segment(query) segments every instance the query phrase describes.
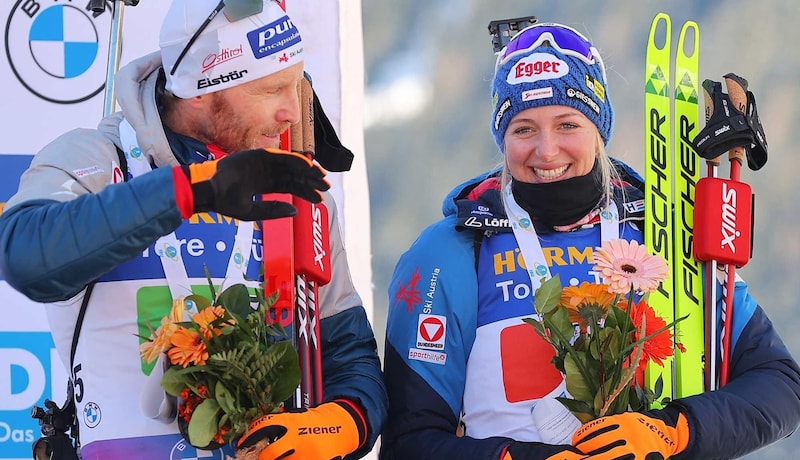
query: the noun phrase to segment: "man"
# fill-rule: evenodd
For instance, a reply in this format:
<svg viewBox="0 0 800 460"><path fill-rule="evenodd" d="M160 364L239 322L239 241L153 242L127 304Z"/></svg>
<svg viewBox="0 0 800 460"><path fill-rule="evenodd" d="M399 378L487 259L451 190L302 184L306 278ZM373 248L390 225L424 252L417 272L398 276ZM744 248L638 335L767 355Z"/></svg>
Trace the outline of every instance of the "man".
<svg viewBox="0 0 800 460"><path fill-rule="evenodd" d="M265 0L259 12L233 10L250 2L207 0L174 0L161 27L160 51L131 62L116 74L115 87L121 111L102 120L96 130L76 129L61 136L37 153L0 220L0 270L9 284L33 300L45 303L53 337L63 362L71 364L83 459L169 459L191 447L182 438L158 382L158 373L145 366L139 355L140 330L152 321L152 312L191 292L190 286L206 285L206 269L216 283L258 279L262 235L255 221L294 215L293 205L253 200L264 193L290 193L317 203L328 188L321 169L300 155L277 150L280 134L299 120L298 83L303 76L303 44L299 32L275 1ZM360 458L372 448L386 415L387 404L373 332L352 282L331 195L323 195L330 217L331 282L320 288L321 334L324 403L306 411L290 411L268 417L252 427L255 433L282 432L258 458ZM79 309L88 297L76 347L72 347ZM300 440L300 427L337 426L336 430L312 430ZM244 439L242 445L252 444L258 439Z"/></svg>

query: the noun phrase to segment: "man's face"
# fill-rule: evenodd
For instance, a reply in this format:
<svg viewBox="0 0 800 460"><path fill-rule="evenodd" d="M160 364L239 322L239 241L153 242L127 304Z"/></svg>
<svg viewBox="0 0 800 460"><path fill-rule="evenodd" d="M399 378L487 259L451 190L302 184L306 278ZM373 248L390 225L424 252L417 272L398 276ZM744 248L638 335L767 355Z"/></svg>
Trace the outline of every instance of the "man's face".
<svg viewBox="0 0 800 460"><path fill-rule="evenodd" d="M303 75L303 63L298 63L281 71L241 85L210 94L211 99L208 105L208 115L200 128L203 137L229 153L256 148L279 148L279 137L289 126L298 122L300 118L300 112L297 85Z"/></svg>

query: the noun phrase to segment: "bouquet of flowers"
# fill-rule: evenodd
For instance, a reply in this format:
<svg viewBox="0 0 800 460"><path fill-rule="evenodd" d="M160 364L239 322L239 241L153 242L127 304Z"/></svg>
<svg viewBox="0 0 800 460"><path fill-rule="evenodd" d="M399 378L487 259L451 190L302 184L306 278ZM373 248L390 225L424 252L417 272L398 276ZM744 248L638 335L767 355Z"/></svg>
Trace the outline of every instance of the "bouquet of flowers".
<svg viewBox="0 0 800 460"><path fill-rule="evenodd" d="M212 449L237 439L246 432L249 423L261 416L278 411L284 401L292 395L300 380L300 371L296 352L289 341L275 339L285 335L282 328L268 320L268 310L277 298L277 293L266 299L262 290L255 290L256 306L252 304L250 291L242 284L233 285L217 294L209 279L212 300L198 294L177 299L173 304L170 314L162 319L160 326L151 333L140 346L140 353L146 362L156 361L161 354L165 354L169 364L161 380L161 385L167 393L178 398L178 424L184 437L194 446L204 449ZM184 320L184 311L196 311L188 322Z"/></svg>
<svg viewBox="0 0 800 460"><path fill-rule="evenodd" d="M673 341L672 326L685 317L668 324L647 303L647 293L655 289L668 275L668 266L662 257L648 254L647 248L635 241L617 239L606 242L594 252L594 270L599 273L602 283L587 283L563 288L557 275L543 282L535 294L534 305L539 318L524 318L555 351L553 364L565 376L567 391L572 398L560 397L556 398L583 423L603 416L645 409L655 401L665 403L667 399L661 399L661 379L653 389L643 387L644 367L651 361L663 367L663 360L673 355Z"/></svg>

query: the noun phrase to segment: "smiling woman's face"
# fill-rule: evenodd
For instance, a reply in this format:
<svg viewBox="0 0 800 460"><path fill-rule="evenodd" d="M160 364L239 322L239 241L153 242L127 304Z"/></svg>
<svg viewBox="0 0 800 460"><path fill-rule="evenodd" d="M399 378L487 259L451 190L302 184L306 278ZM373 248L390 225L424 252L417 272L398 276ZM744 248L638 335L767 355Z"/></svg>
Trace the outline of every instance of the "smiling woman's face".
<svg viewBox="0 0 800 460"><path fill-rule="evenodd" d="M547 183L587 175L592 169L599 150L597 128L587 117L577 110L566 106L552 105L527 109L519 113L511 120L504 136L505 156L509 171L517 181L530 183Z"/></svg>

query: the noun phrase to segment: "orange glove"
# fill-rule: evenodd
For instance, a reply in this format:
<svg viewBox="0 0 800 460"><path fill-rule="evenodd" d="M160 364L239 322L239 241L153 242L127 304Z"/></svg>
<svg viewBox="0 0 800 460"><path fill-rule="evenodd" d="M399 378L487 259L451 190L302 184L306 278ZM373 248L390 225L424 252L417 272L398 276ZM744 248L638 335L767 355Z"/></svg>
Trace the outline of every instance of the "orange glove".
<svg viewBox="0 0 800 460"><path fill-rule="evenodd" d="M360 413L350 401L333 401L313 408L268 415L260 418L251 423L247 434L240 439L237 445L239 449L251 447L263 439L267 439L269 443L258 455L258 460L297 459L310 460L329 460L340 459L362 447L366 439L365 423Z"/></svg>
<svg viewBox="0 0 800 460"><path fill-rule="evenodd" d="M534 442L513 442L508 448L506 452L501 456L501 460L537 460L541 459L550 460L579 460L587 458L586 456L572 446L566 445L552 445ZM544 455L552 454L545 458Z"/></svg>
<svg viewBox="0 0 800 460"><path fill-rule="evenodd" d="M589 456L585 458L600 460L611 460L623 458L630 460L663 460L686 450L689 440L689 429L687 417L676 409L670 407L663 410L655 410L644 413L631 412L601 418L584 424L573 436L573 445Z"/></svg>

